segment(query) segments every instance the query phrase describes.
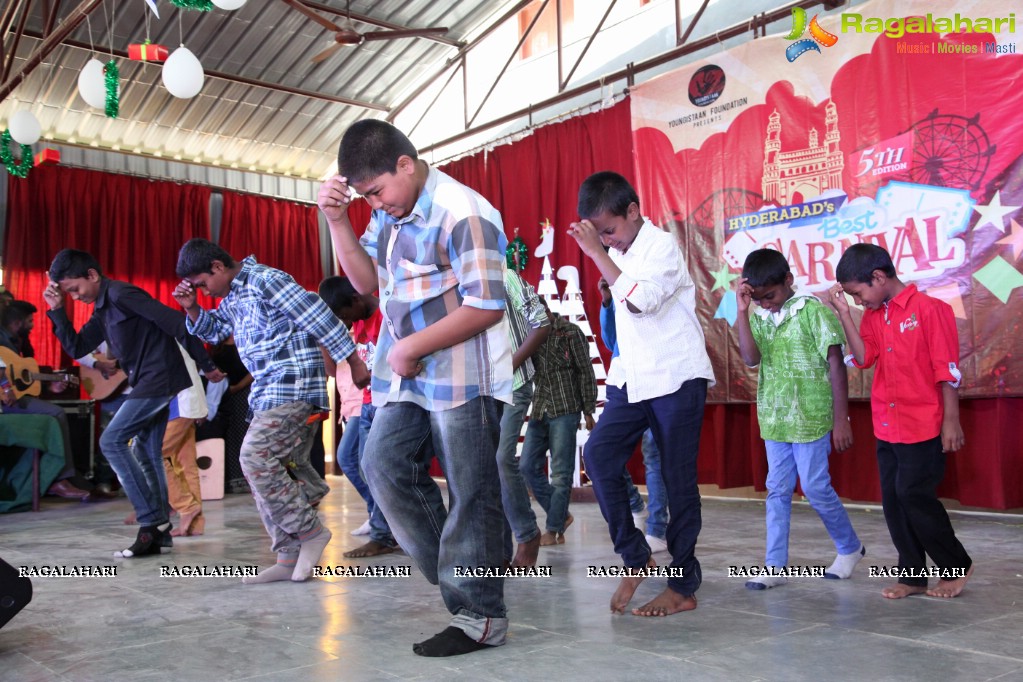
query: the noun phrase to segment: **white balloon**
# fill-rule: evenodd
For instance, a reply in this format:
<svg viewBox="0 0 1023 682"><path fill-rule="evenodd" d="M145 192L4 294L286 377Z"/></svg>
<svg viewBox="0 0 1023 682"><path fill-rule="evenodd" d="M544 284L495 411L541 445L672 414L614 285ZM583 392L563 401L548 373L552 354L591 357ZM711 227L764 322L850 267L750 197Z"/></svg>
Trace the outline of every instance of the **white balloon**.
<svg viewBox="0 0 1023 682"><path fill-rule="evenodd" d="M93 57L85 66L80 73L78 80L78 91L84 101L90 106L104 110L106 102L106 87L104 73L104 64Z"/></svg>
<svg viewBox="0 0 1023 682"><path fill-rule="evenodd" d="M169 93L176 97L187 99L193 97L199 93L203 85L204 77L204 71L202 65L194 54L183 45L172 52L164 64L162 70L162 80Z"/></svg>
<svg viewBox="0 0 1023 682"><path fill-rule="evenodd" d="M8 123L8 128L13 139L20 144L31 145L38 141L41 135L41 125L37 118L28 110L21 110L12 115Z"/></svg>
<svg viewBox="0 0 1023 682"><path fill-rule="evenodd" d="M246 2L246 0L212 0L213 4L219 8L230 11L231 10L235 10L241 8Z"/></svg>

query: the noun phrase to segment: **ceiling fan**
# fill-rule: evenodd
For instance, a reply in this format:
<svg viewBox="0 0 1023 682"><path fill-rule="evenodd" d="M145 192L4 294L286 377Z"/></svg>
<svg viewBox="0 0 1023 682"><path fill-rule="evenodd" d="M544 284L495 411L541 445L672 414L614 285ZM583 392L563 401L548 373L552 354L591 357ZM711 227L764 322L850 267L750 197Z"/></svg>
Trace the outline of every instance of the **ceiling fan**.
<svg viewBox="0 0 1023 682"><path fill-rule="evenodd" d="M448 27L436 27L417 29L398 29L362 32L356 30L351 18L350 9L350 0L346 4L346 18L340 25L336 24L308 7L298 0L281 0L300 13L324 27L334 32L334 38L335 44L314 56L310 61L318 63L326 59L345 46L354 46L366 41L411 37L438 36L447 33Z"/></svg>

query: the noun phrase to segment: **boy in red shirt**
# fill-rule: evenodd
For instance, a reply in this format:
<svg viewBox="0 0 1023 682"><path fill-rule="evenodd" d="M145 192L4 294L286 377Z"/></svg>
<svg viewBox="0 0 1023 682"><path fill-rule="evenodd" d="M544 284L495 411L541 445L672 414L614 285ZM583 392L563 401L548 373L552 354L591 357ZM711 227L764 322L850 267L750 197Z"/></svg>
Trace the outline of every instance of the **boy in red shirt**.
<svg viewBox="0 0 1023 682"><path fill-rule="evenodd" d="M868 368L877 364L870 395L885 518L899 557L899 583L881 591L886 598L897 599L920 593L946 598L958 597L972 573L972 560L956 537L947 514L935 491L944 475L945 453L961 449L965 439L960 425L957 389L960 383L958 334L951 306L919 292L914 284L900 282L888 251L874 244L855 244L845 251L835 272L838 283L830 289L827 301L843 323L853 367ZM858 331L853 321L845 293L866 309ZM936 563L937 572L927 570L925 552ZM928 589L928 577L936 573L940 579L936 587Z"/></svg>

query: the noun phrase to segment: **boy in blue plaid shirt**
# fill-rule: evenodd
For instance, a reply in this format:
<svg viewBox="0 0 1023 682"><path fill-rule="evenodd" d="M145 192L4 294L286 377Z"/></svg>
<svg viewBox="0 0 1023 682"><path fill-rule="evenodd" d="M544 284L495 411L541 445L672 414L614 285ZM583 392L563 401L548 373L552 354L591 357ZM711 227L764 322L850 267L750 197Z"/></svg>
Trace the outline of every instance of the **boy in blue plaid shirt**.
<svg viewBox="0 0 1023 682"><path fill-rule="evenodd" d="M506 239L499 213L482 196L420 160L408 137L386 122L369 119L353 124L340 140L338 174L323 183L317 202L327 221L341 266L360 294L378 290L384 321L372 370L372 400L377 410L363 460L364 475L399 544L413 557L428 580L438 585L452 618L446 630L412 647L415 653L426 656L452 656L503 644L508 625L500 573L503 559L501 491L496 457L503 403L512 403L513 382L504 279ZM374 212L361 241L355 235L347 213L352 187L366 199ZM446 509L438 485L429 477L430 441L446 473L450 507Z"/></svg>
<svg viewBox="0 0 1023 682"><path fill-rule="evenodd" d="M323 345L335 362L348 361L357 387L368 384L368 370L359 358L346 328L317 295L300 287L289 274L257 263L252 255L238 263L220 247L204 239L192 239L180 249L176 274L184 278L172 293L187 314L187 331L208 343L221 343L233 334L241 358L253 377L248 404L253 416L240 451L240 462L277 556L275 565L243 579L246 584L308 579L332 535L320 522L312 505L321 492L303 491L287 470L308 459L314 431L307 418L328 405L324 364L318 343ZM215 310L207 311L196 303L196 289L223 300Z"/></svg>

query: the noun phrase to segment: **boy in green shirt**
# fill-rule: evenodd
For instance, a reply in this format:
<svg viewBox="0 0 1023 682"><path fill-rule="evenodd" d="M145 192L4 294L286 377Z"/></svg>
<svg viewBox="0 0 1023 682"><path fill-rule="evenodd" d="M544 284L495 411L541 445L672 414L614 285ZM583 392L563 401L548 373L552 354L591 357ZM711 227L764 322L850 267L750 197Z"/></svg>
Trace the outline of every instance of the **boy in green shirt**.
<svg viewBox="0 0 1023 682"><path fill-rule="evenodd" d="M813 295L795 295L792 275L784 255L768 248L751 252L745 262L737 293L738 310L737 325L741 357L750 368L759 364L758 418L765 443L769 468L766 484L767 546L765 564L769 569L782 569L787 565L791 502L797 477L810 504L819 515L836 546L838 557L826 570L824 578L847 579L865 552L832 485L828 469L833 426L835 450L843 451L853 444L847 409L847 378L842 351L844 336L838 319ZM783 570L760 575L745 584L748 589L764 590L787 582ZM751 319L748 313L751 300L760 306Z"/></svg>

